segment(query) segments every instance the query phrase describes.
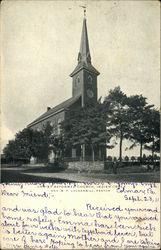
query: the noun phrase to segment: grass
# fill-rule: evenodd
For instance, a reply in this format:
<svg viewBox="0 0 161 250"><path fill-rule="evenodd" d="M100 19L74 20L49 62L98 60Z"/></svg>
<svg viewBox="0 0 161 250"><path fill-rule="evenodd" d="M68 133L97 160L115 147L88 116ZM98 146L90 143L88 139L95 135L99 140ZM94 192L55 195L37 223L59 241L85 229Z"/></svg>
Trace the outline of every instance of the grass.
<svg viewBox="0 0 161 250"><path fill-rule="evenodd" d="M131 167L127 167L118 169L117 174L113 174L112 168L109 173L107 170L100 172L101 171L91 172L84 171L82 172L65 170L61 168L47 167L38 166L36 167L27 166L23 166L18 167L18 166L13 167L7 166L7 168L2 168L1 175L1 182L76 182L74 181L80 182L92 181L94 180L107 182L105 181L118 182L116 181L138 182L160 182L160 171L147 172L145 169L141 173L141 169L139 166ZM140 172L133 172L139 170ZM49 178L49 173L51 173ZM24 173L28 173L27 175Z"/></svg>

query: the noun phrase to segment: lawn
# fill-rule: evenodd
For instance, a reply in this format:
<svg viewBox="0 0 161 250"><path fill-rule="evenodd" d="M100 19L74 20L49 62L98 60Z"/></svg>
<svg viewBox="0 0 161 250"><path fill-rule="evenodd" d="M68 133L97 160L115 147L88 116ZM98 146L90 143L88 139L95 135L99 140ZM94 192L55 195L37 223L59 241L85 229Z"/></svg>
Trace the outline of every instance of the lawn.
<svg viewBox="0 0 161 250"><path fill-rule="evenodd" d="M125 171L126 169L122 168L118 169L117 174L113 174L112 171L108 172L109 171L95 172L85 172L71 171L61 169L61 172L59 168L55 169L50 167L44 167L40 166L34 167L29 166L24 167L20 166L19 167L15 166L9 166L6 168L2 168L1 173L1 182L91 182L105 182L109 181L114 182L122 181L131 182L160 182L160 171L158 171L146 172L148 171L140 172L133 173L134 169L130 172L130 167L127 168L127 172Z"/></svg>

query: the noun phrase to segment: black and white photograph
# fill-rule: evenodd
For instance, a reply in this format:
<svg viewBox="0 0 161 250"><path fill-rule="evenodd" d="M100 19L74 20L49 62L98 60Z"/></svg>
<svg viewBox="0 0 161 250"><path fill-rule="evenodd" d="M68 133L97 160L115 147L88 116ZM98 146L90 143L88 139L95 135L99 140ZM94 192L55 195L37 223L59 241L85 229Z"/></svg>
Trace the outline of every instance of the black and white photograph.
<svg viewBox="0 0 161 250"><path fill-rule="evenodd" d="M1 115L1 182L84 182L160 182L160 60L160 10L159 1L36 1L2 1L2 22L1 26L2 40L1 50L2 56Z"/></svg>
<svg viewBox="0 0 161 250"><path fill-rule="evenodd" d="M1 227L0 248L5 250L20 249L44 250L55 249L96 249L100 250L119 249L161 249L160 228L160 44L160 1L154 0L88 0L84 1L66 0L1 0L1 7L1 154L1 181L0 188L1 198L0 223Z"/></svg>

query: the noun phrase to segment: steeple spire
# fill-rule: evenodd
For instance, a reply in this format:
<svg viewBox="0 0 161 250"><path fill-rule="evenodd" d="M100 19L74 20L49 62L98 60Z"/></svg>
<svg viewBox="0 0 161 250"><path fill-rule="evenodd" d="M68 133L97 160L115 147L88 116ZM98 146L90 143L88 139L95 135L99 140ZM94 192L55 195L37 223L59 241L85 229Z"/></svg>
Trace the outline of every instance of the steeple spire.
<svg viewBox="0 0 161 250"><path fill-rule="evenodd" d="M84 15L83 23L82 32L81 39L80 50L78 56L78 61L79 63L83 62L87 64L90 63L91 63L91 59L89 47L88 36L87 30L86 19Z"/></svg>
<svg viewBox="0 0 161 250"><path fill-rule="evenodd" d="M97 75L101 74L92 66L91 62L91 58L89 46L88 37L87 27L86 20L86 7L84 6L79 6L83 8L84 8L84 14L82 30L81 39L80 49L78 55L78 64L74 70L70 75L72 77L78 72L83 69L85 69L96 74Z"/></svg>

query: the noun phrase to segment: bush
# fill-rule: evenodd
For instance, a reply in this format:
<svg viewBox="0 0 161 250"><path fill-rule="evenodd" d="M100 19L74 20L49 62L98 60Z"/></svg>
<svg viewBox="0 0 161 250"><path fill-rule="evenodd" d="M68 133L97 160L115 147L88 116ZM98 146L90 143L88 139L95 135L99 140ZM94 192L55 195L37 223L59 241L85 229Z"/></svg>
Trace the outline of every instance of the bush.
<svg viewBox="0 0 161 250"><path fill-rule="evenodd" d="M148 161L151 162L153 160L151 155L150 154L147 158Z"/></svg>
<svg viewBox="0 0 161 250"><path fill-rule="evenodd" d="M109 156L107 158L108 161L112 162L112 158L113 157Z"/></svg>
<svg viewBox="0 0 161 250"><path fill-rule="evenodd" d="M114 156L113 161L117 161L117 157L115 157Z"/></svg>
<svg viewBox="0 0 161 250"><path fill-rule="evenodd" d="M137 157L137 159L140 163L141 158L139 157Z"/></svg>
<svg viewBox="0 0 161 250"><path fill-rule="evenodd" d="M146 162L147 158L145 154L143 154L143 162Z"/></svg>
<svg viewBox="0 0 161 250"><path fill-rule="evenodd" d="M134 156L131 156L131 160L133 163L136 159Z"/></svg>
<svg viewBox="0 0 161 250"><path fill-rule="evenodd" d="M126 157L124 158L127 163L129 161L129 157L128 156L124 156Z"/></svg>
<svg viewBox="0 0 161 250"><path fill-rule="evenodd" d="M67 169L67 163L62 160L56 159L54 163L48 163L47 166L48 169L51 169L51 172L57 172L62 171L66 169Z"/></svg>

